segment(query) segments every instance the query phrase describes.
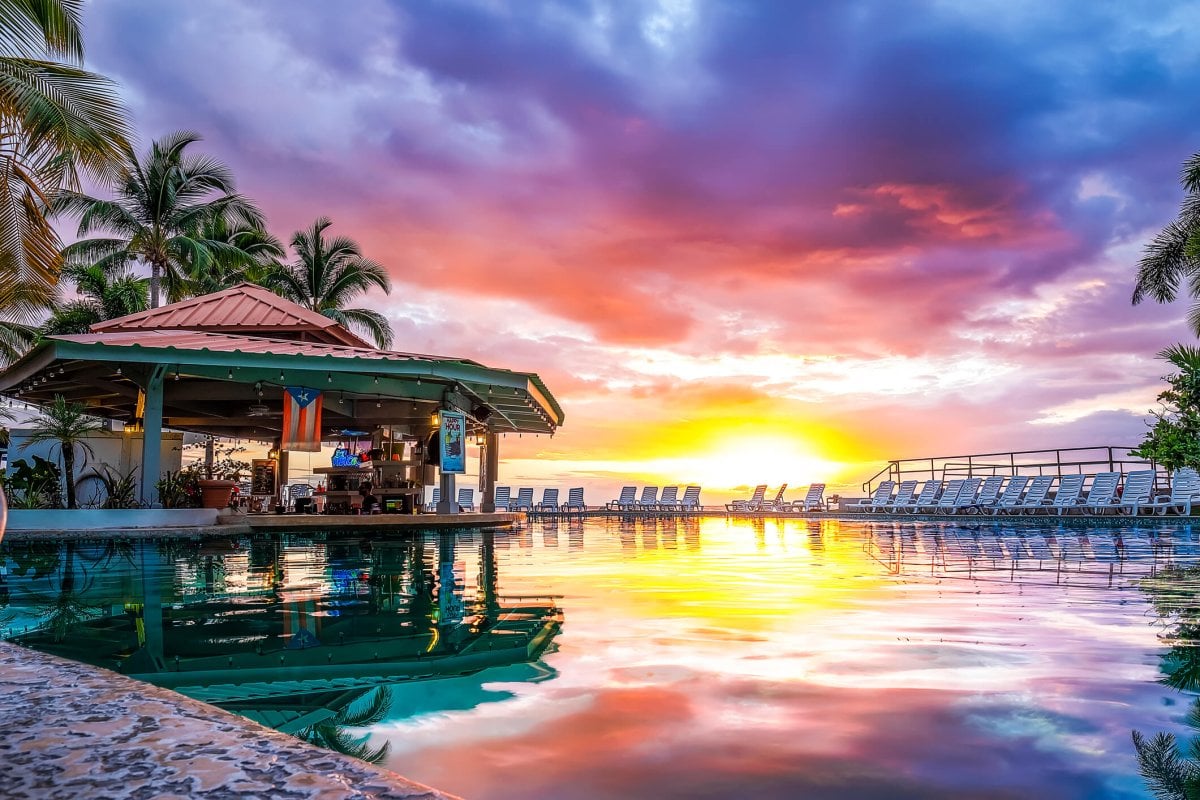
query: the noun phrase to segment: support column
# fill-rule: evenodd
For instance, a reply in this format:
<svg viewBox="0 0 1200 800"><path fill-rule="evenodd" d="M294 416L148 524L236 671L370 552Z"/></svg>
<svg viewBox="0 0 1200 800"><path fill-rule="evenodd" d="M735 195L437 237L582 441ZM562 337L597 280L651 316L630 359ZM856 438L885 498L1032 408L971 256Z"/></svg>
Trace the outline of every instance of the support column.
<svg viewBox="0 0 1200 800"><path fill-rule="evenodd" d="M484 450L482 454L484 480L483 493L480 509L482 513L492 513L496 511L494 495L498 468L498 447L499 435L493 432L489 432L485 435Z"/></svg>
<svg viewBox="0 0 1200 800"><path fill-rule="evenodd" d="M455 514L459 513L459 509L456 499L456 494L455 473L447 473L439 469L440 480L439 484L440 498L436 508L437 514Z"/></svg>
<svg viewBox="0 0 1200 800"><path fill-rule="evenodd" d="M289 457L289 451L280 449L277 461L277 482L276 503L282 504L284 488L288 484L290 468ZM289 509L285 508L285 512Z"/></svg>
<svg viewBox="0 0 1200 800"><path fill-rule="evenodd" d="M143 420L141 466L141 499L143 503L154 504L158 502L156 484L160 477L162 431L163 379L166 369L165 365L155 365L145 388L145 402Z"/></svg>

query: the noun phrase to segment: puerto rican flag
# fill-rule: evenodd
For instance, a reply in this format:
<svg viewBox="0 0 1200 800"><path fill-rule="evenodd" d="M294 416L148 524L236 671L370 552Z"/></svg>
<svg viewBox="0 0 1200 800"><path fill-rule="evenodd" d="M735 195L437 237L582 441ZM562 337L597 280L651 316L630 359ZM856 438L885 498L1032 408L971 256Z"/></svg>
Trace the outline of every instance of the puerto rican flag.
<svg viewBox="0 0 1200 800"><path fill-rule="evenodd" d="M322 397L319 391L303 387L287 387L283 396L283 423L281 441L281 450L312 452L319 452L321 448L321 433Z"/></svg>

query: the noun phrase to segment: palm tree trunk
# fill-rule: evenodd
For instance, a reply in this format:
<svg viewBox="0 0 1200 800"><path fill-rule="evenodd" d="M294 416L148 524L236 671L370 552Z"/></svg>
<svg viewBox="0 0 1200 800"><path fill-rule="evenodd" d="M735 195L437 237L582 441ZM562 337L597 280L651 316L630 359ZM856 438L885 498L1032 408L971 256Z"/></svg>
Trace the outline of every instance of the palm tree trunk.
<svg viewBox="0 0 1200 800"><path fill-rule="evenodd" d="M161 276L162 271L161 266L157 260L151 260L151 274L149 291L150 293L150 309L159 307L159 299Z"/></svg>
<svg viewBox="0 0 1200 800"><path fill-rule="evenodd" d="M74 471L74 445L63 443L62 450L66 485L65 490L68 509L77 509L76 501Z"/></svg>

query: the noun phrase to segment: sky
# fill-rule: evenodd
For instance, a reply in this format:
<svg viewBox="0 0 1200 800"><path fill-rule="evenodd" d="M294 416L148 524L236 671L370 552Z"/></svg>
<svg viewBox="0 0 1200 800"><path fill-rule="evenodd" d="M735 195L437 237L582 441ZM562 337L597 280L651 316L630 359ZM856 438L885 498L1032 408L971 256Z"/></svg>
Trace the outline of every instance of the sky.
<svg viewBox="0 0 1200 800"><path fill-rule="evenodd" d="M118 81L142 143L187 128L203 134L202 151L226 161L283 239L323 214L391 273L393 291L363 300L389 316L398 350L460 356L541 375L566 411L566 423L554 437L504 438L500 481L525 485L587 485L594 503L624 482L702 482L711 501L760 482L856 487L892 458L1100 444L1137 444L1166 369L1154 354L1173 342L1190 340L1183 303L1130 305L1133 278L1143 245L1179 210L1181 163L1200 147L1200 52L1187 34L1200 26L1200 5L1070 2L762 2L679 0L593 2L210 0L200 3L103 0L84 11L88 65Z"/></svg>

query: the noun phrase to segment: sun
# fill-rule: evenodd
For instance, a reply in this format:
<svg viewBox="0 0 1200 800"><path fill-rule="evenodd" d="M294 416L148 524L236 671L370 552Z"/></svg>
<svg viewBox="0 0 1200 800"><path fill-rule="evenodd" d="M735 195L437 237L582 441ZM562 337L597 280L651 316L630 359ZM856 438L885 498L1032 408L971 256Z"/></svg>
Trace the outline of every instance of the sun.
<svg viewBox="0 0 1200 800"><path fill-rule="evenodd" d="M789 437L751 436L718 442L711 450L688 459L691 474L706 487L729 490L764 483L775 485L786 482L793 486L802 486L814 482L826 482L838 473L843 465L817 455L803 441Z"/></svg>

